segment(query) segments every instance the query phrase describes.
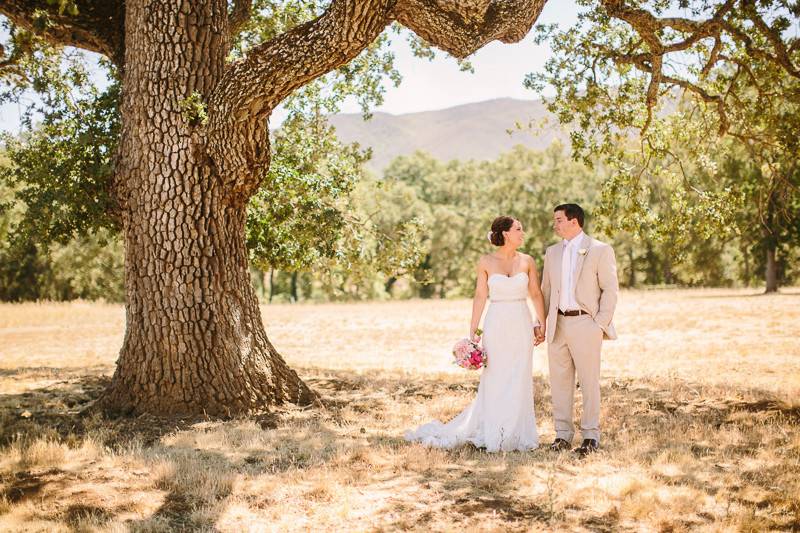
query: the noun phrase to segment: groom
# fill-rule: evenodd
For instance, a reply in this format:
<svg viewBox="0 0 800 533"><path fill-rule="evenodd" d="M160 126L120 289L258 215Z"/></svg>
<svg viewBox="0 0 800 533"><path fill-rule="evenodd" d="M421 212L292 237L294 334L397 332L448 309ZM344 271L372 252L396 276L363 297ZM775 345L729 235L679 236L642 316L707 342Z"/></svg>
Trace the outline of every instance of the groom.
<svg viewBox="0 0 800 533"><path fill-rule="evenodd" d="M582 445L573 451L583 456L598 450L600 435L599 427L600 409L600 356L602 339L616 339L612 319L617 300L618 286L615 257L612 247L583 234L584 212L578 204L562 204L554 208L554 230L563 240L547 249L543 265L542 288L547 316L545 329L538 323L535 329L536 343L544 341L546 331L553 410L556 438L549 448L555 451L569 450L574 435L573 408L576 370L583 400L581 421Z"/></svg>

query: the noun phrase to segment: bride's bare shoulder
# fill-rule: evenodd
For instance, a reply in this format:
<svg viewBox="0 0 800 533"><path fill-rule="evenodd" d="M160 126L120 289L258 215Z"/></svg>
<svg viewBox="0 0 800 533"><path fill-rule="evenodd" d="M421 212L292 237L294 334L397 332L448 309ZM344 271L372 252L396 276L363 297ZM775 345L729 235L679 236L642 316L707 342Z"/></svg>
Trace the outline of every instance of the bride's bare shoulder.
<svg viewBox="0 0 800 533"><path fill-rule="evenodd" d="M484 279L488 279L489 273L491 269L490 267L491 255L485 254L480 257L475 267L475 270L478 275Z"/></svg>
<svg viewBox="0 0 800 533"><path fill-rule="evenodd" d="M478 261L478 265L479 267L483 267L489 264L494 259L491 254L485 254L480 257Z"/></svg>
<svg viewBox="0 0 800 533"><path fill-rule="evenodd" d="M521 258L524 263L533 268L536 268L536 264L535 259L531 256L527 254L523 253L520 252Z"/></svg>

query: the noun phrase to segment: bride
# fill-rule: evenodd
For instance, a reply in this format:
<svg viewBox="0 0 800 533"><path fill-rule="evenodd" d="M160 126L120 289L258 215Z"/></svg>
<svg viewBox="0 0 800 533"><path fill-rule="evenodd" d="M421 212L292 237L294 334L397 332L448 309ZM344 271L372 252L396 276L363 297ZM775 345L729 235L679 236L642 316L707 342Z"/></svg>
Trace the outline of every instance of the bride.
<svg viewBox="0 0 800 533"><path fill-rule="evenodd" d="M483 345L488 357L488 364L482 371L476 397L468 407L446 424L435 420L405 433L405 439L437 447L450 448L469 442L490 452L533 449L539 445L535 418L532 379L532 354L534 346L544 338L544 326L538 327L534 338L533 322L527 303L527 295L531 298L540 322L544 325L544 303L535 262L532 257L517 251L525 239L521 223L512 217L502 216L494 219L488 238L497 250L480 258L477 267L477 279L470 328L470 337L477 341L476 331L488 296L491 302L484 321Z"/></svg>

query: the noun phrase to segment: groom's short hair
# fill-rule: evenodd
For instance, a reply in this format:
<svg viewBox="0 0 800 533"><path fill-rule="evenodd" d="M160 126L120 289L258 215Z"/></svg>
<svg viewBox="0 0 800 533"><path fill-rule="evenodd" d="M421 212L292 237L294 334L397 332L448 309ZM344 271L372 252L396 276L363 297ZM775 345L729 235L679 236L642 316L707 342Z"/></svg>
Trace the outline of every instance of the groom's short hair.
<svg viewBox="0 0 800 533"><path fill-rule="evenodd" d="M554 208L554 212L560 211L564 211L567 220L577 219L580 227L584 228L585 214L582 208L578 204L570 203L558 205Z"/></svg>

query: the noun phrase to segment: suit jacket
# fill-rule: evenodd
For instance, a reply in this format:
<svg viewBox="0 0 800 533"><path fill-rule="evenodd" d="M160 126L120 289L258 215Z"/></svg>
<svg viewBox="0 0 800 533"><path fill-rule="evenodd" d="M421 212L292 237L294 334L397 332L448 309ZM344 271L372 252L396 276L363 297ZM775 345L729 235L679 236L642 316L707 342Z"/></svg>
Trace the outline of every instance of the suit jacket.
<svg viewBox="0 0 800 533"><path fill-rule="evenodd" d="M617 337L612 321L619 291L614 250L610 245L585 235L580 243L575 273L575 298L581 309L589 313L593 319L603 330L605 339L616 339ZM544 262L542 280L542 289L547 317L547 341L552 342L554 338L561 287L561 264L564 246L562 241L547 248ZM585 254L579 253L585 249Z"/></svg>

